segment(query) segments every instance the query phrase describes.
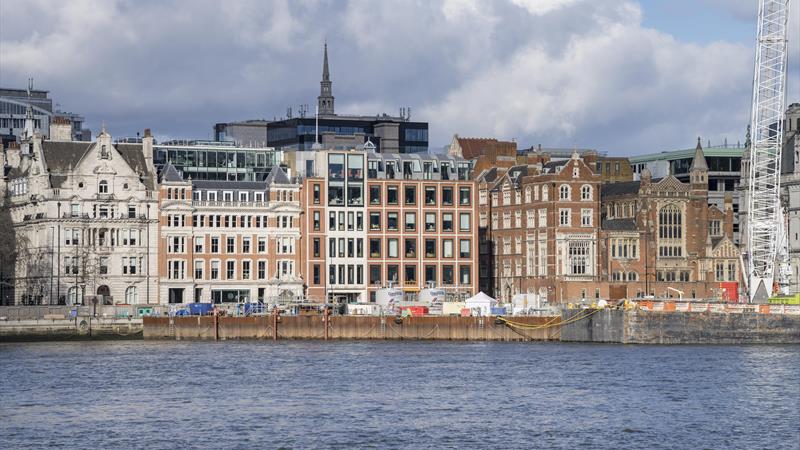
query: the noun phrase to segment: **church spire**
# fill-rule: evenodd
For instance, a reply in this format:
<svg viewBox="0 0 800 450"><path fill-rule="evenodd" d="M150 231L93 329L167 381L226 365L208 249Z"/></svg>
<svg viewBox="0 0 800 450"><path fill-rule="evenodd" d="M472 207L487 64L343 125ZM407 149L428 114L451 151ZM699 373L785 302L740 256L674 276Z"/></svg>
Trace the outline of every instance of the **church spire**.
<svg viewBox="0 0 800 450"><path fill-rule="evenodd" d="M324 56L323 71L322 80L325 81L330 81L329 71L328 56L327 47L327 43L325 43L324 46Z"/></svg>
<svg viewBox="0 0 800 450"><path fill-rule="evenodd" d="M327 42L324 45L324 55L322 79L320 83L320 94L318 97L318 114L323 116L328 115L334 115L334 98L332 94L332 83L330 80L328 57L327 48Z"/></svg>

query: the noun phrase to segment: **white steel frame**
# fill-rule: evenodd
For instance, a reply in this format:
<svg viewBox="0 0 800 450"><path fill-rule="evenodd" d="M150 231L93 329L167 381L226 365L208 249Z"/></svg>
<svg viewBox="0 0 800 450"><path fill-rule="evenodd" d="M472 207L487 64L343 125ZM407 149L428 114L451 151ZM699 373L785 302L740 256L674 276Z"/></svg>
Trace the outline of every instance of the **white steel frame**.
<svg viewBox="0 0 800 450"><path fill-rule="evenodd" d="M763 283L767 296L772 294L778 235L782 232L780 218L780 194L781 150L783 135L787 54L787 34L788 0L759 0L758 35L756 52L751 117L752 138L748 182L747 209L748 213L746 242L749 255L747 262L749 298L752 300Z"/></svg>

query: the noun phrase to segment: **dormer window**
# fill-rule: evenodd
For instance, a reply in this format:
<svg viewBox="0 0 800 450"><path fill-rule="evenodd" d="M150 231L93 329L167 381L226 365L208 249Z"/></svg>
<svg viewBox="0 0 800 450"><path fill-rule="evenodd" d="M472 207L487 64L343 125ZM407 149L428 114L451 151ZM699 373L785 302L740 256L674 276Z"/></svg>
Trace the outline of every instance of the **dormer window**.
<svg viewBox="0 0 800 450"><path fill-rule="evenodd" d="M98 189L98 193L101 194L108 194L109 190L108 184L106 180L102 180L99 184Z"/></svg>
<svg viewBox="0 0 800 450"><path fill-rule="evenodd" d="M101 147L100 156L101 159L108 159L109 157L109 153L106 145L102 145Z"/></svg>

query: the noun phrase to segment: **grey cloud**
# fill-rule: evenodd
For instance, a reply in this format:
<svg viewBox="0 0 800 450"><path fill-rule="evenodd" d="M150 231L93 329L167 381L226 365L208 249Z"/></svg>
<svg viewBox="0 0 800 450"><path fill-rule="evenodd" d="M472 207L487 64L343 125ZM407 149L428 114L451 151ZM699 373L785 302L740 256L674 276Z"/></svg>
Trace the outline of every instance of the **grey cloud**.
<svg viewBox="0 0 800 450"><path fill-rule="evenodd" d="M319 0L293 1L182 2L178 1L59 2L10 0L0 3L0 85L22 86L30 75L66 109L83 113L95 130L103 120L115 136L131 135L149 126L161 137L207 138L214 122L282 116L288 106L315 103L319 84L323 40L328 39L337 111L358 113L397 112L397 107L412 106L415 119L431 121L432 146L445 145L451 135L499 134L500 139L515 137L523 144L596 146L617 153L650 151L690 145L694 135L721 136L744 129L749 102L749 74L752 63L749 49L733 45L693 46L639 26L640 15L636 3L608 0L565 2L543 14L532 14L523 6L509 2L350 1ZM713 69L714 52L727 57L724 70ZM592 46L610 34L621 41ZM580 48L604 54L581 53ZM642 42L625 41L632 36Z"/></svg>

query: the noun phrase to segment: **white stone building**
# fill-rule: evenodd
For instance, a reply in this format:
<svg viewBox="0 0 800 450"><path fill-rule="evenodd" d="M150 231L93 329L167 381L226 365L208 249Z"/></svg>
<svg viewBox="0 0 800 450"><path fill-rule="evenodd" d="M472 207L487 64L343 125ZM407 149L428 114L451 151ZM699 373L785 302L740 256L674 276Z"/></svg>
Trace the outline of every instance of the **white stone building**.
<svg viewBox="0 0 800 450"><path fill-rule="evenodd" d="M156 286L157 276L157 208L155 172L153 166L153 139L148 129L141 144L117 144L105 130L92 142L47 140L32 131L31 125L19 148L8 148L5 155L3 198L0 221L5 229L0 238L0 253L2 257L2 304L137 304L158 303ZM53 137L63 135L50 130Z"/></svg>

